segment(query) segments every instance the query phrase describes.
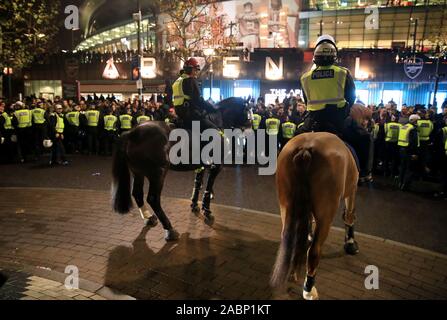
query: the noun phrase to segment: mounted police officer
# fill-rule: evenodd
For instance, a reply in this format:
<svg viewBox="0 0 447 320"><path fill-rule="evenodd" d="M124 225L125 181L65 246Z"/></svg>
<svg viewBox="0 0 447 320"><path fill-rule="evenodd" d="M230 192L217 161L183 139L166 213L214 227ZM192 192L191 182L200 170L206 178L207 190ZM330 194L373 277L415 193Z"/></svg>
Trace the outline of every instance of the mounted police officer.
<svg viewBox="0 0 447 320"><path fill-rule="evenodd" d="M301 84L303 92L303 98L307 106L308 115L300 129L301 132L318 131L324 131L333 133L342 136L344 125L344 121L349 114L350 108L355 103L355 85L352 77L347 69L336 65L338 51L334 39L328 35L322 35L317 41L313 59L314 65L311 70L303 74L301 78Z"/></svg>
<svg viewBox="0 0 447 320"><path fill-rule="evenodd" d="M173 103L177 115L183 122L183 127L191 129L192 121L200 121L201 130L212 128L219 130L217 126L207 118L206 114L213 110L213 106L205 101L201 96L197 81L197 77L200 70L200 66L198 62L195 58L191 58L186 61L178 79L174 83L172 87L173 91Z"/></svg>

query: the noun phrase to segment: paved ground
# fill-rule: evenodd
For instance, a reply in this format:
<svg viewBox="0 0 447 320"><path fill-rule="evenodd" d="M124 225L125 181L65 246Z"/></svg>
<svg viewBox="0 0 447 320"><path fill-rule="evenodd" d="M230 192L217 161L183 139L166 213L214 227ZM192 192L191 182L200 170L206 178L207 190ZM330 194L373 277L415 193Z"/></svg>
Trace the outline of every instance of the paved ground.
<svg viewBox="0 0 447 320"><path fill-rule="evenodd" d="M67 289L63 283L36 276L30 274L22 271L8 270L0 270L2 273L8 276L8 279L5 285L0 288L0 300L106 300L106 298L94 292L91 292L79 289Z"/></svg>
<svg viewBox="0 0 447 320"><path fill-rule="evenodd" d="M361 232L409 244L447 254L447 201L436 201L430 198L429 194L435 190L437 186L433 184L420 183L414 186L419 189L417 193L404 193L393 189L389 180L378 177L372 188L361 187L358 192L357 207L358 218L357 229ZM110 175L111 158L103 157L71 156L72 164L67 167L49 168L44 161L22 165L14 165L0 166L0 187L40 187L109 190L111 180ZM216 182L215 191L216 198L215 203L274 213L278 213L274 176L258 176L256 167L225 167ZM189 198L192 190L193 180L193 172L176 172L171 171L168 175L163 195L182 198ZM335 225L342 227L342 221L336 221Z"/></svg>
<svg viewBox="0 0 447 320"><path fill-rule="evenodd" d="M245 210L216 206L214 212L216 216L216 223L211 227L189 212L187 201L164 197L163 202L173 224L181 234L180 241L173 243L165 243L160 225L151 229L143 227L135 209L130 215L120 216L111 212L109 194L103 191L50 189L0 188L0 266L19 264L63 273L68 265L77 266L82 279L117 290L121 293L142 299L250 299L297 299L300 295L302 279L298 285L290 283L288 292L272 292L268 284L269 276L277 250L280 233L280 220L277 216L260 214ZM317 286L323 299L447 299L447 256L368 236L358 236L361 252L357 257L344 256L342 248L343 232L333 228L326 244L317 279ZM364 288L365 268L368 264L379 267L379 290L368 290Z"/></svg>

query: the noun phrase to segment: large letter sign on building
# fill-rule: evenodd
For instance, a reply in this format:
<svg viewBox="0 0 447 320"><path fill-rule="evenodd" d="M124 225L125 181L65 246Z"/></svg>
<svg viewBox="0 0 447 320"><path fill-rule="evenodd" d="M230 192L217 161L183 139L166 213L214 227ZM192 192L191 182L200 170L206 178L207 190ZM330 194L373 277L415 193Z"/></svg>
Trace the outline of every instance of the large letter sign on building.
<svg viewBox="0 0 447 320"><path fill-rule="evenodd" d="M103 77L107 79L118 79L119 77L119 73L115 65L114 64L113 58L110 58L107 62L107 64L105 68L103 73Z"/></svg>
<svg viewBox="0 0 447 320"><path fill-rule="evenodd" d="M283 69L283 57L279 57L279 64L276 64L271 57L266 57L265 66L265 75L266 79L271 80L279 80L283 79L284 70Z"/></svg>

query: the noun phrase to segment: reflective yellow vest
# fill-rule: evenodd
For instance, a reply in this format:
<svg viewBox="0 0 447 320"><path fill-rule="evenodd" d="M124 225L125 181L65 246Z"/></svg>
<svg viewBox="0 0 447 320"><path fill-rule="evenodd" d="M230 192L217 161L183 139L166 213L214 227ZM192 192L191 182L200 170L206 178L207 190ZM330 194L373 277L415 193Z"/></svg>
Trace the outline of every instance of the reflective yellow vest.
<svg viewBox="0 0 447 320"><path fill-rule="evenodd" d="M307 109L310 111L317 111L325 109L326 105L330 104L337 105L338 108L342 108L346 106L346 101L344 97L346 78L348 73L347 69L333 65L332 66L322 67L318 67L305 73L301 78L301 85L307 99Z"/></svg>
<svg viewBox="0 0 447 320"><path fill-rule="evenodd" d="M64 119L63 115L57 115L57 114L55 115L57 120L55 129L57 133L62 134L64 131Z"/></svg>
<svg viewBox="0 0 447 320"><path fill-rule="evenodd" d="M280 120L275 118L270 118L266 120L266 129L267 135L277 135L279 132L280 124Z"/></svg>
<svg viewBox="0 0 447 320"><path fill-rule="evenodd" d="M31 114L30 110L26 109L21 109L23 110L18 110L14 112L15 115L18 121L18 128L23 128L30 127L31 125Z"/></svg>
<svg viewBox="0 0 447 320"><path fill-rule="evenodd" d="M116 131L116 123L118 119L116 116L112 115L107 115L105 116L104 117L104 129L107 131Z"/></svg>
<svg viewBox="0 0 447 320"><path fill-rule="evenodd" d="M119 117L120 123L121 124L120 126L122 130L128 130L132 128L132 116L128 114L124 114Z"/></svg>
<svg viewBox="0 0 447 320"><path fill-rule="evenodd" d="M378 136L380 129L380 125L376 123L375 124L373 130L373 139L376 140Z"/></svg>
<svg viewBox="0 0 447 320"><path fill-rule="evenodd" d="M443 135L443 139L445 151L446 157L447 155L447 127L443 127L445 128L442 128Z"/></svg>
<svg viewBox="0 0 447 320"><path fill-rule="evenodd" d="M184 104L185 100L189 100L192 98L189 96L184 94L183 89L183 80L189 78L189 76L185 74L183 74L175 81L172 87L173 91L173 105L176 106L181 106Z"/></svg>
<svg viewBox="0 0 447 320"><path fill-rule="evenodd" d="M286 122L282 124L282 134L284 138L289 139L293 138L295 134L296 128L297 126L292 122Z"/></svg>
<svg viewBox="0 0 447 320"><path fill-rule="evenodd" d="M12 122L11 120L11 116L10 116L5 112L3 112L2 115L3 116L5 120L4 127L5 130L13 130Z"/></svg>
<svg viewBox="0 0 447 320"><path fill-rule="evenodd" d="M399 131L402 126L401 124L394 122L388 122L390 123L386 123L384 127L385 131L385 136L386 134L385 141L388 142L394 142L392 143L398 142L399 135Z"/></svg>
<svg viewBox="0 0 447 320"><path fill-rule="evenodd" d="M415 126L410 123L408 123L400 128L398 138L398 146L402 147L406 147L405 148L409 146L409 140L410 132L415 129ZM419 135L418 137L418 148L419 146Z"/></svg>
<svg viewBox="0 0 447 320"><path fill-rule="evenodd" d="M143 115L138 117L137 118L136 120L137 122L139 124L153 120L152 119L152 118L148 116Z"/></svg>
<svg viewBox="0 0 447 320"><path fill-rule="evenodd" d="M70 125L78 127L80 123L79 122L79 118L80 112L78 111L72 111L66 114L66 118L68 122Z"/></svg>
<svg viewBox="0 0 447 320"><path fill-rule="evenodd" d="M88 110L86 113L88 127L97 127L98 125L100 113L98 110Z"/></svg>
<svg viewBox="0 0 447 320"><path fill-rule="evenodd" d="M33 122L36 124L41 124L45 123L45 110L41 108L36 108L32 110L32 114Z"/></svg>
<svg viewBox="0 0 447 320"><path fill-rule="evenodd" d="M253 128L254 130L258 130L259 127L262 120L262 117L258 114L253 114L253 118L252 122Z"/></svg>
<svg viewBox="0 0 447 320"><path fill-rule="evenodd" d="M422 141L427 141L430 139L430 135L432 132L434 127L432 121L428 120L418 120L417 125L419 135L419 139Z"/></svg>

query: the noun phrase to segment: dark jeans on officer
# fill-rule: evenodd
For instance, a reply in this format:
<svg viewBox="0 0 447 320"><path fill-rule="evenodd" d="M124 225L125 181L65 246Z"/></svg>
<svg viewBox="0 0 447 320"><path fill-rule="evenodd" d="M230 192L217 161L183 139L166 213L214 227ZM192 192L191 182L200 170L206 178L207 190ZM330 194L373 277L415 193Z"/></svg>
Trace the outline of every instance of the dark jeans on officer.
<svg viewBox="0 0 447 320"><path fill-rule="evenodd" d="M63 162L67 161L66 156L65 149L62 138L60 136L59 138L55 138L52 140L53 144L51 154L51 164L55 164L59 161Z"/></svg>
<svg viewBox="0 0 447 320"><path fill-rule="evenodd" d="M297 133L312 132L310 131L321 132L329 132L337 135L342 139L344 128L344 122L347 116L348 108L339 108L335 105L327 105L325 109L317 111L309 111L309 112L304 121L304 123L297 131Z"/></svg>
<svg viewBox="0 0 447 320"><path fill-rule="evenodd" d="M25 161L32 151L32 146L33 134L32 127L27 127L25 128L17 128L16 133L17 131L17 136L19 148L19 156Z"/></svg>
<svg viewBox="0 0 447 320"><path fill-rule="evenodd" d="M385 176L397 176L399 173L399 148L397 144L397 142L385 142L385 150L383 167Z"/></svg>
<svg viewBox="0 0 447 320"><path fill-rule="evenodd" d="M404 189L408 188L412 181L415 172L416 172L418 164L418 160L412 159L413 155L408 152L407 148L401 147L399 151L400 155L400 163L399 184L399 188Z"/></svg>
<svg viewBox="0 0 447 320"><path fill-rule="evenodd" d="M34 124L33 130L34 136L34 149L35 153L37 156L41 156L44 152L43 142L47 137L47 127L46 123L42 123L44 124Z"/></svg>
<svg viewBox="0 0 447 320"><path fill-rule="evenodd" d="M88 126L86 131L87 133L88 154L99 154L99 144L98 127L90 126Z"/></svg>
<svg viewBox="0 0 447 320"><path fill-rule="evenodd" d="M82 141L79 134L79 127L71 125L68 125L65 130L65 141L67 148L67 152L69 153L73 153L80 152L82 149Z"/></svg>
<svg viewBox="0 0 447 320"><path fill-rule="evenodd" d="M104 154L107 155L111 155L114 150L115 143L116 139L117 136L115 131L110 131L104 130L103 139Z"/></svg>

